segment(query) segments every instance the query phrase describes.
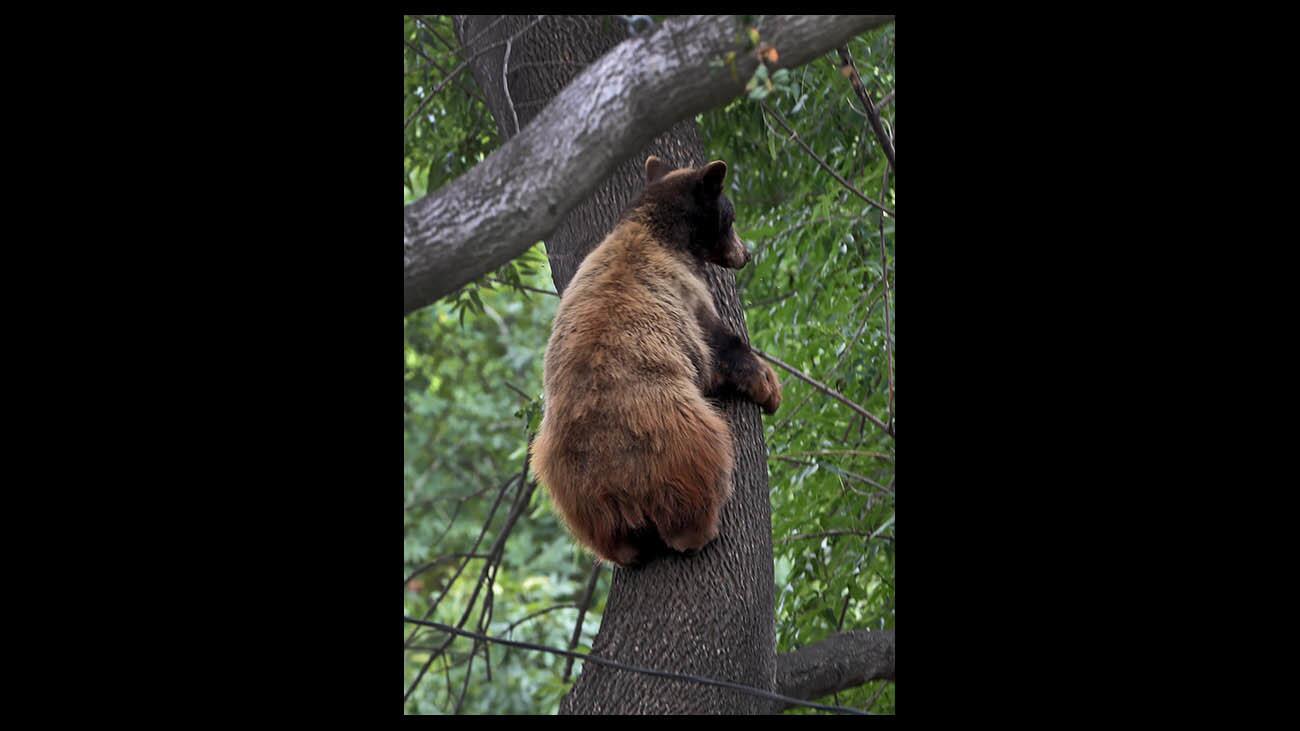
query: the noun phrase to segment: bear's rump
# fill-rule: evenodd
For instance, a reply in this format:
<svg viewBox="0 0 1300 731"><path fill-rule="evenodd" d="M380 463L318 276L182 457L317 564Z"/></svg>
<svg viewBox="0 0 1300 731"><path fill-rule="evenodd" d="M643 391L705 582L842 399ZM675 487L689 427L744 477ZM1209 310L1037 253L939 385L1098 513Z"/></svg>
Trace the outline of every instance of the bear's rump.
<svg viewBox="0 0 1300 731"><path fill-rule="evenodd" d="M730 495L733 457L730 431L726 423L699 395L692 398L667 398L656 404L643 404L640 414L619 413L620 409L605 410L603 418L583 420L581 428L546 424L537 446L549 453L538 471L569 525L583 538L600 533L638 530L656 515L688 516L710 512Z"/></svg>

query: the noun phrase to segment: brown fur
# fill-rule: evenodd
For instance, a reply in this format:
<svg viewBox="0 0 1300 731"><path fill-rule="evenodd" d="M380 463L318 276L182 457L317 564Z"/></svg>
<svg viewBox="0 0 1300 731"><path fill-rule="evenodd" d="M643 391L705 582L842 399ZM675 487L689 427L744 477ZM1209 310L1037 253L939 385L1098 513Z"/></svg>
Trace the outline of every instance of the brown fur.
<svg viewBox="0 0 1300 731"><path fill-rule="evenodd" d="M699 180L699 171L664 172L652 157L646 164L650 186L612 233L585 259L561 300L544 362L545 414L532 451L531 468L551 493L555 506L574 537L603 559L625 566L636 564L653 537L677 551L699 550L717 536L720 510L732 492L733 443L727 422L705 397L727 383L772 411L779 404L780 390L774 374L742 344L718 345L728 338L699 270L708 254L700 249L699 236L681 232L666 203ZM732 245L721 235L717 247Z"/></svg>

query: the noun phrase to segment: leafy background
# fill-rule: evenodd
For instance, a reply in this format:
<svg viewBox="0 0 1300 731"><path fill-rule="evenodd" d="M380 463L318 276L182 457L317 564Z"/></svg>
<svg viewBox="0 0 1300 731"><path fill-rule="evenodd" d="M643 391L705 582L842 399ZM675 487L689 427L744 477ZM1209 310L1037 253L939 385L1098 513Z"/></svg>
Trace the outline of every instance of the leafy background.
<svg viewBox="0 0 1300 731"><path fill-rule="evenodd" d="M887 162L834 52L795 70L754 79L750 94L697 118L709 156L729 161L729 195L737 206L739 232L757 256L736 278L753 343L888 421L892 415L886 337L892 344L894 224L834 180L785 132L763 105L777 110L816 153L861 192L894 208L893 175L882 191ZM540 413L542 358L557 300L540 241L524 257L404 319L404 577L404 612L420 618L446 589L430 619L454 625L466 611L485 559L441 558L450 554L487 553L509 510L515 488L492 510L502 485L524 466L528 436ZM778 368L785 392L781 411L765 420L773 514L778 652L791 651L845 629L885 629L894 627L894 561L893 440L844 406ZM456 178L496 148L501 140L469 72L448 77L460 62L448 16L405 16L404 203L409 203ZM492 588L489 634L564 648L568 645L593 563L568 538L539 487L509 535ZM581 665L563 682L564 657L497 647L470 660L471 640L459 639L432 665L405 705L408 713L483 713L554 713ZM848 45L867 90L877 103L894 89L894 25L890 24L853 39ZM894 684L878 680L824 700L886 714L894 712ZM408 688L444 635L405 630L404 681ZM604 607L611 572L602 569L575 650L588 652ZM475 629L488 597L480 592L466 626ZM893 100L880 109L885 129L893 136ZM472 550L490 515L493 519L476 551Z"/></svg>

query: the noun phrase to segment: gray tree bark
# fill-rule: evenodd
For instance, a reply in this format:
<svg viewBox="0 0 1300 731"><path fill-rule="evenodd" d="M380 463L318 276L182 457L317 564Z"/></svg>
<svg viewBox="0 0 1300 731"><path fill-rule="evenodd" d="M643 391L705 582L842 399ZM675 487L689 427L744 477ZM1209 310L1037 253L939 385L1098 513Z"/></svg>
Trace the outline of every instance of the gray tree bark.
<svg viewBox="0 0 1300 731"><path fill-rule="evenodd" d="M480 79L498 86L499 126L514 138L458 179L404 209L404 314L421 307L513 259L538 240L548 236L574 206L588 198L615 168L673 124L737 97L759 63L740 19L729 16L691 16L670 19L651 32L613 47L579 74L581 47L593 48L584 36L554 34L566 28L564 18L522 18L507 27L505 19L466 20L474 30L461 40L484 54L470 61L477 78L487 66L506 80ZM800 66L864 31L888 21L893 16L764 16L758 25L763 41L778 49L781 58L771 68ZM549 74L566 74L570 83L551 96L527 96L527 79L553 78ZM582 32L610 33L617 21L609 17L588 19ZM532 43L554 44L561 55L544 58L527 51ZM516 99L515 78L522 96Z"/></svg>
<svg viewBox="0 0 1300 731"><path fill-rule="evenodd" d="M653 110L674 100L651 97L613 99L605 91L599 104L541 111L556 95L575 93L574 78L595 61L604 69L628 33L622 23L608 17L457 16L455 26L467 57L482 51L469 64L504 137L516 156L535 154L536 144L559 149L565 154L589 154L566 141L551 138L574 128L593 135L593 119L557 125L557 115L599 117L613 105L642 117L631 121L620 113L606 124L634 124L641 130L611 143L601 164L565 167L567 177L557 183L576 195L576 207L556 205L553 225L529 223L526 216L511 217L508 224L525 228L524 247L553 229L545 241L557 291L563 293L583 258L604 238L627 203L643 186L643 161L651 153L679 167L708 161L693 120L681 121L657 136L671 122L714 104L698 100L676 106L677 111L656 116ZM592 652L625 663L726 680L770 690L778 688L774 627L774 578L765 445L758 407L746 401L726 400L721 405L735 438L736 463L734 496L722 512L720 538L692 557L670 554L634 571L615 569L610 593ZM560 713L769 713L780 709L772 701L721 688L616 670L594 664L586 664L575 686L561 703ZM707 279L720 315L741 338L749 339L731 271L709 265ZM782 49L782 65L798 65L872 25L859 20L806 47L804 55ZM538 187L496 192L495 198L526 208L557 200L544 181ZM740 30L735 20L683 19L681 24L711 38ZM486 201L494 195L479 191L489 210L470 208L479 220L502 208ZM719 101L735 96L755 66L750 62L733 91ZM821 685L809 682L790 690L802 692ZM502 176L491 183L502 188L512 183ZM742 218L745 202L736 201ZM463 190L451 196L465 201ZM408 210L408 248L411 216Z"/></svg>
<svg viewBox="0 0 1300 731"><path fill-rule="evenodd" d="M795 698L809 700L823 697L837 691L855 687L870 680L885 679L894 681L894 629L884 631L857 630L839 633L819 642L789 653L778 656L775 692ZM780 704L777 711L789 706Z"/></svg>

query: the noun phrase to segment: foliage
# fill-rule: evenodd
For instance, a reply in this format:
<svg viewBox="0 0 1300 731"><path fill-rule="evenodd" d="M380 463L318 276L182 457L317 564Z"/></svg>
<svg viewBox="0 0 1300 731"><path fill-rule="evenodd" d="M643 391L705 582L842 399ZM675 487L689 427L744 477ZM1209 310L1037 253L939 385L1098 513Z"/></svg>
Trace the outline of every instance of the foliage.
<svg viewBox="0 0 1300 731"><path fill-rule="evenodd" d="M888 421L889 398L881 260L881 214L838 184L766 114L755 99L739 98L719 112L698 117L710 155L729 161L732 199L738 203L738 232L754 249L757 257L737 277L753 343ZM764 420L769 459L776 566L778 652L785 652L821 640L841 629L885 629L894 627L893 439L845 407L778 368L785 392L781 412ZM834 52L793 72L767 99L815 152L864 193L894 208L892 172L886 196L880 194L886 161L847 79L840 74L838 56ZM854 39L849 45L869 94L878 100L893 89L893 24ZM884 217L885 261L889 270L888 305L893 319L893 219ZM875 683L838 694L839 704L864 708L881 684ZM879 712L893 712L892 682L871 708ZM881 113L891 135L893 104ZM803 538L837 531L853 533Z"/></svg>
<svg viewBox="0 0 1300 731"><path fill-rule="evenodd" d="M834 52L800 68L756 77L747 95L697 118L709 156L729 161L729 194L738 208L737 229L757 255L737 279L753 344L853 400L886 422L892 417L886 337L892 348L894 223L835 182L760 106L764 102L783 115L806 143L859 190L894 209L893 174L882 192L886 161ZM536 426L541 388L541 359L558 298L527 289L554 291L541 244L509 265L404 320L404 568L407 576L446 553L470 553L504 482L522 469L530 428ZM893 439L843 405L778 368L785 392L781 412L765 419L773 512L778 652L814 643L842 629L894 627ZM501 142L468 71L446 80L462 59L447 16L406 16L404 201L412 201L465 172ZM544 490L537 489L508 539L494 585L487 633L567 648L592 564L572 543L551 511ZM463 713L554 713L568 684L561 682L565 658L498 647L490 649L490 674L481 648L470 667L471 640L459 639L431 667L406 704L407 713L451 713L464 689ZM867 92L878 102L894 88L894 28L892 23L849 42ZM458 558L426 570L405 586L405 614L422 618L461 564ZM472 558L429 619L455 625L465 612L484 560ZM832 703L893 713L894 683L875 682L839 693ZM602 571L577 649L586 652L599 624L610 576ZM510 485L476 552L487 554L520 486ZM428 656L428 650L407 649L403 671L408 688ZM426 648L441 645L443 634L421 630L412 644ZM465 626L476 630L485 597L479 596ZM893 102L880 109L887 133L893 135Z"/></svg>

